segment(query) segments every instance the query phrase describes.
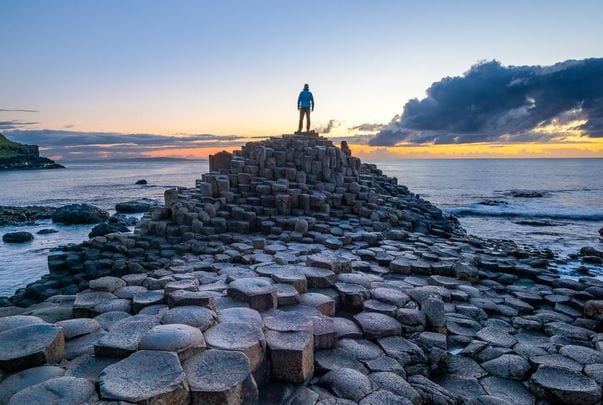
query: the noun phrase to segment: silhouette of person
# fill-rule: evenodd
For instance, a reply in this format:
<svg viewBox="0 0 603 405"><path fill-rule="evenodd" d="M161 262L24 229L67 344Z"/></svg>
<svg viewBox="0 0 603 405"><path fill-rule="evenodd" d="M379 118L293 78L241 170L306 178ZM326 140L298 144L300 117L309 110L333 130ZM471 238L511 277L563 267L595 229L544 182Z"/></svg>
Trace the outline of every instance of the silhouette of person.
<svg viewBox="0 0 603 405"><path fill-rule="evenodd" d="M306 132L309 132L311 123L310 118L310 111L314 111L315 104L314 99L312 94L309 90L309 85L304 83L304 88L300 93L298 97L297 104L298 109L300 113L299 122L298 132L301 132L302 130L304 115L306 116Z"/></svg>

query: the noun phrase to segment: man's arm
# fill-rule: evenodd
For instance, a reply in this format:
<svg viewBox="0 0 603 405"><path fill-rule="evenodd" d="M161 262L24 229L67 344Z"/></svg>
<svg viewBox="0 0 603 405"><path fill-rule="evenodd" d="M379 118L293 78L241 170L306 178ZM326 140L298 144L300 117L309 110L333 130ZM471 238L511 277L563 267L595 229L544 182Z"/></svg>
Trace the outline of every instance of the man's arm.
<svg viewBox="0 0 603 405"><path fill-rule="evenodd" d="M300 93L297 100L297 107L298 111L300 109L301 99L302 93Z"/></svg>
<svg viewBox="0 0 603 405"><path fill-rule="evenodd" d="M313 112L315 105L314 99L312 93L310 93L311 109Z"/></svg>

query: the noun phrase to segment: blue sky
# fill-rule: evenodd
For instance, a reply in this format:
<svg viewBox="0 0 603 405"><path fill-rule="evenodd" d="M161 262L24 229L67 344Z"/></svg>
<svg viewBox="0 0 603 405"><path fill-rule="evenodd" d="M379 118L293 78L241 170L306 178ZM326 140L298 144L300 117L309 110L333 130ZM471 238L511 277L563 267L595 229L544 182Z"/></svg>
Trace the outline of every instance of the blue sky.
<svg viewBox="0 0 603 405"><path fill-rule="evenodd" d="M547 65L566 60L603 55L603 6L600 1L581 1L579 7L566 1L304 1L127 1L119 0L89 1L57 1L1 0L0 5L0 109L31 109L39 112L1 112L0 119L38 123L25 126L31 129L188 134L199 133L253 135L284 133L296 125L295 99L304 82L309 82L318 104L312 120L323 125L332 119L339 121L338 132L362 123L388 123L410 98L423 98L428 87L445 76L460 75L478 61L496 59L507 65Z"/></svg>

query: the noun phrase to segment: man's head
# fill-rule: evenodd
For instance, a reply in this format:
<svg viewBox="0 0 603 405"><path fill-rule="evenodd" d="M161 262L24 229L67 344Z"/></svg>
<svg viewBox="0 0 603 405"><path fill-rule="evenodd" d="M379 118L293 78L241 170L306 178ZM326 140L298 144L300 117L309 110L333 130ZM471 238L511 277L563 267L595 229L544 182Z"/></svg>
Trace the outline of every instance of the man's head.
<svg viewBox="0 0 603 405"><path fill-rule="evenodd" d="M309 86L306 82L306 85L305 83L303 89L305 90L309 90Z"/></svg>

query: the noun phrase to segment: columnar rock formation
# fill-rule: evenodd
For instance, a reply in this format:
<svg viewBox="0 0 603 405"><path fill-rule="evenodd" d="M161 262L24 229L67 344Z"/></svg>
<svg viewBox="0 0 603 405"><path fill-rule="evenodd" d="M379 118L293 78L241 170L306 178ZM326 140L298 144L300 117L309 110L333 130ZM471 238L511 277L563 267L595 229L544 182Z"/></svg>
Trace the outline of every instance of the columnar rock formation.
<svg viewBox="0 0 603 405"><path fill-rule="evenodd" d="M133 234L111 234L94 238L49 257L49 276L19 292L11 301L19 306L0 308L0 367L6 374L0 384L0 402L19 403L52 395L74 402L119 400L137 403L211 403L364 404L545 403L600 403L603 378L603 335L599 334L603 317L603 282L594 278L562 279L548 268L547 253L519 248L510 242L484 240L466 235L457 221L382 173L375 165L362 164L343 142L340 148L311 132L249 143L238 152L218 154L210 159L210 170L193 187L165 191L165 205L149 209Z"/></svg>

